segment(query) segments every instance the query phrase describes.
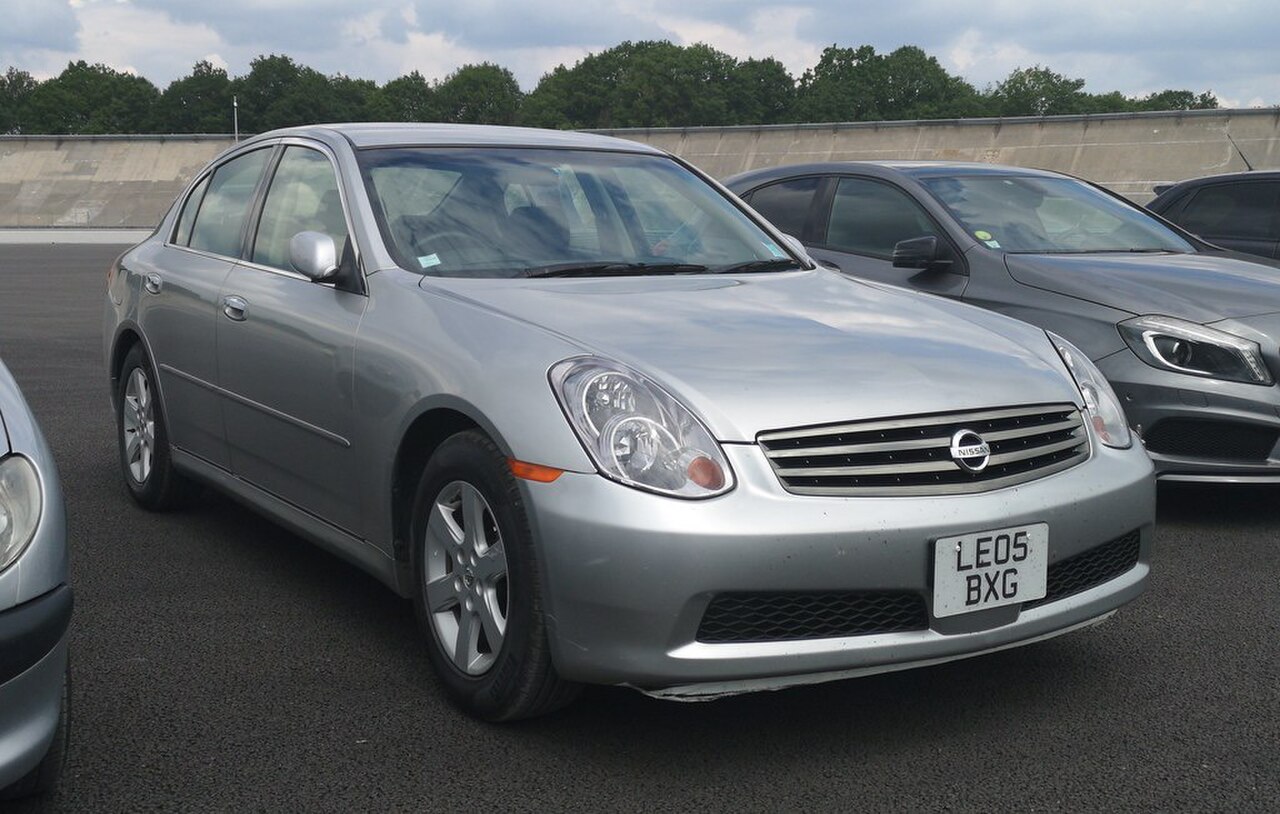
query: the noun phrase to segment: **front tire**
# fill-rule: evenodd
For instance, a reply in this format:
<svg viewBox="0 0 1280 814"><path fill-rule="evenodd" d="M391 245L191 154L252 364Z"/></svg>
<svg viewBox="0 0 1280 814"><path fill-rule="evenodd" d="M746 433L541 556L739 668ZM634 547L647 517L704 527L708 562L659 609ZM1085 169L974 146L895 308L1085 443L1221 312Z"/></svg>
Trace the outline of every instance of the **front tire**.
<svg viewBox="0 0 1280 814"><path fill-rule="evenodd" d="M543 715L572 702L580 687L559 678L552 663L544 615L539 565L520 491L503 455L490 438L477 431L465 431L446 440L433 455L423 473L414 502L412 533L416 587L414 602L418 620L429 642L428 654L434 669L452 699L471 714L489 721L506 721Z"/></svg>
<svg viewBox="0 0 1280 814"><path fill-rule="evenodd" d="M126 354L117 387L116 398L117 437L122 473L127 489L138 504L152 511L162 511L180 504L191 492L191 484L173 468L165 415L156 384L154 371L141 345L136 345Z"/></svg>

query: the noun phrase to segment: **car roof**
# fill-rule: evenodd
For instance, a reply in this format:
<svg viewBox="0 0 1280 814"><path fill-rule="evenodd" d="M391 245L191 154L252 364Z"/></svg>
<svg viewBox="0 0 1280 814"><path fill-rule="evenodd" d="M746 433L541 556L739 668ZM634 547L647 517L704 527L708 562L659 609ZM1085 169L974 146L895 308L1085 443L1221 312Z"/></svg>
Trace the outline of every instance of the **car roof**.
<svg viewBox="0 0 1280 814"><path fill-rule="evenodd" d="M1249 170L1203 176L1182 180L1175 183L1159 184L1154 187L1157 197L1150 202L1149 206L1165 203L1185 190L1201 186L1245 180L1258 181L1269 181L1280 180L1280 170Z"/></svg>
<svg viewBox="0 0 1280 814"><path fill-rule="evenodd" d="M640 143L606 136L568 131L489 125L429 123L338 123L313 125L276 130L261 134L259 139L299 136L325 139L340 136L357 149L399 146L472 146L562 148L636 152L666 155L663 151Z"/></svg>
<svg viewBox="0 0 1280 814"><path fill-rule="evenodd" d="M856 172L881 177L903 176L917 178L962 175L985 175L994 176L1011 175L1053 177L1066 177L1059 173L1037 169L977 162L915 160L875 160L871 161L845 161L791 164L748 171L726 179L725 184L736 190L742 190L759 184L795 176L852 173Z"/></svg>

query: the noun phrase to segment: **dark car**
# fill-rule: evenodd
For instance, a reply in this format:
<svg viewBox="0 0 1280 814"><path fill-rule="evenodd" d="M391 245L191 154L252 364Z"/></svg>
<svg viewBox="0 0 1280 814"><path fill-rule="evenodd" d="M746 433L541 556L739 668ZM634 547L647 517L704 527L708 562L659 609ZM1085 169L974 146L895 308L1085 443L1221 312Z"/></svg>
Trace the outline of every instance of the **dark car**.
<svg viewBox="0 0 1280 814"><path fill-rule="evenodd" d="M1129 423L1143 436L1161 479L1280 482L1280 394L1275 375L1280 369L1280 281L1274 269L1224 252L1164 222L1118 196L1083 181L1057 173L995 165L942 162L841 162L787 166L748 172L729 179L725 184L781 229L802 240L814 258L851 275L963 301L1025 320L1067 337L1097 363L1122 398Z"/></svg>
<svg viewBox="0 0 1280 814"><path fill-rule="evenodd" d="M1221 174L1186 180L1172 185L1156 187L1157 197L1146 206L1154 212L1208 241L1224 248L1269 258L1280 258L1280 170Z"/></svg>

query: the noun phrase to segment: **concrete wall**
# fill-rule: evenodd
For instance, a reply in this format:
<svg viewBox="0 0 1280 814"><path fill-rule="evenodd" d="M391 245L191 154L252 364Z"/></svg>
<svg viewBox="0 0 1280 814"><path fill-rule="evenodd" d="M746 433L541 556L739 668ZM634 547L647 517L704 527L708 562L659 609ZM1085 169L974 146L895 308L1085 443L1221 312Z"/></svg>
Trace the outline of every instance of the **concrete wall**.
<svg viewBox="0 0 1280 814"><path fill-rule="evenodd" d="M0 227L153 227L189 178L233 141L229 136L154 136L91 137L0 136Z"/></svg>
<svg viewBox="0 0 1280 814"><path fill-rule="evenodd" d="M865 123L747 127L634 129L606 132L669 150L719 178L754 168L814 161L898 159L962 160L1051 169L1087 178L1143 204L1151 198L1153 185L1202 175L1247 169L1236 146L1256 169L1280 168L1280 108L1261 110L1240 110L921 122Z"/></svg>
<svg viewBox="0 0 1280 814"><path fill-rule="evenodd" d="M1206 174L1246 169L1237 147L1257 169L1280 168L1280 108L1270 109L923 122L868 123L709 128L616 130L610 134L652 144L682 156L719 178L757 167L813 161L868 159L939 159L980 161L1059 170L1093 180L1142 203L1150 199L1152 185ZM0 137L0 227L152 227L193 173L232 142L229 136Z"/></svg>

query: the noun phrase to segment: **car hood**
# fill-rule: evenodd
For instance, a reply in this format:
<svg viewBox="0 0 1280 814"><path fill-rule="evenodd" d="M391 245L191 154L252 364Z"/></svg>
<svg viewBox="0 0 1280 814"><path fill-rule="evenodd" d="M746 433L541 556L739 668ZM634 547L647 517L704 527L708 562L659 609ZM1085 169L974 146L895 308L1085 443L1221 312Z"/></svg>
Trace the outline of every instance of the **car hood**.
<svg viewBox="0 0 1280 814"><path fill-rule="evenodd" d="M1140 315L1155 314L1172 316L1203 323L1280 311L1280 270L1234 257L1206 253L1106 254L1052 255L1006 254L1006 265L1013 278L1023 284Z"/></svg>
<svg viewBox="0 0 1280 814"><path fill-rule="evenodd" d="M859 282L825 270L733 277L687 276L511 281L450 281L451 291L487 309L540 327L582 350L623 362L653 378L699 414L719 440L751 442L760 431L881 417L1032 403L1078 401L1079 394L1042 330L995 314L937 298ZM564 344L552 342L555 353L563 354Z"/></svg>

